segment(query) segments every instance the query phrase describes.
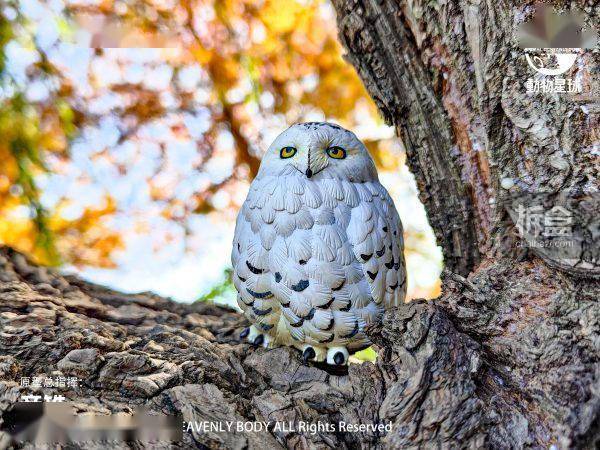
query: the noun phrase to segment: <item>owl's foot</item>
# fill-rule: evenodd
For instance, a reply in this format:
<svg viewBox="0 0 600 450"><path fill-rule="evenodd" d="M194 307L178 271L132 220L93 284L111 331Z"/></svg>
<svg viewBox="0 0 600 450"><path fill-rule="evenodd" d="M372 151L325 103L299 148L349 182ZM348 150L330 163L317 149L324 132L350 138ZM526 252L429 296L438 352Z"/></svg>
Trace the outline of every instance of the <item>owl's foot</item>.
<svg viewBox="0 0 600 450"><path fill-rule="evenodd" d="M324 361L326 358L326 349L322 347L317 347L306 344L300 349L302 352L304 363L308 363L309 361L318 362Z"/></svg>
<svg viewBox="0 0 600 450"><path fill-rule="evenodd" d="M243 330L240 334L240 338L245 339L252 344L258 347L261 346L266 348L270 347L272 342L272 338L268 335L263 333L257 328L253 324L251 326Z"/></svg>
<svg viewBox="0 0 600 450"><path fill-rule="evenodd" d="M326 360L328 364L333 365L348 365L349 354L348 350L344 347L331 347L327 349L327 356Z"/></svg>
<svg viewBox="0 0 600 450"><path fill-rule="evenodd" d="M329 348L314 346L306 344L300 348L304 362L308 363L309 361L317 363L321 362L325 362L330 365L342 366L348 364L349 354L348 350L344 347L333 347Z"/></svg>

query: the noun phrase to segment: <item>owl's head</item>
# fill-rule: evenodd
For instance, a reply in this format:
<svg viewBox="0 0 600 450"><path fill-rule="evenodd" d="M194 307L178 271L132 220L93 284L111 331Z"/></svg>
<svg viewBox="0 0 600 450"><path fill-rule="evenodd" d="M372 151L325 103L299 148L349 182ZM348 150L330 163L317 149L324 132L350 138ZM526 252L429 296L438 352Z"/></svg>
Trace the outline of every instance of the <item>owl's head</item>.
<svg viewBox="0 0 600 450"><path fill-rule="evenodd" d="M287 175L298 171L309 179L317 180L321 178L335 178L358 182L373 181L377 180L377 173L374 163L365 146L352 132L337 125L325 122L308 122L293 125L278 136L271 145L263 157L258 176L273 175Z"/></svg>

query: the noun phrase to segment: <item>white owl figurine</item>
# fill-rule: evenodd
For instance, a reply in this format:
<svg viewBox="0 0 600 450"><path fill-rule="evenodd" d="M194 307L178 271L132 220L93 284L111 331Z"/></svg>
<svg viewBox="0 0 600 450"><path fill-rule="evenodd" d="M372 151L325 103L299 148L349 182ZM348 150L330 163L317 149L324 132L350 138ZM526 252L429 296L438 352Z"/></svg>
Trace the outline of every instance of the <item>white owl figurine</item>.
<svg viewBox="0 0 600 450"><path fill-rule="evenodd" d="M385 309L397 305L405 300L406 284L402 225L390 195L380 183L374 163L365 146L352 132L330 123L310 122L294 125L279 135L266 152L237 219L232 254L233 280L238 293L237 302L253 325L242 332L240 336L255 344L267 347L290 345L302 351L304 359L338 365L347 364L349 355L371 345L364 328L380 319Z"/></svg>

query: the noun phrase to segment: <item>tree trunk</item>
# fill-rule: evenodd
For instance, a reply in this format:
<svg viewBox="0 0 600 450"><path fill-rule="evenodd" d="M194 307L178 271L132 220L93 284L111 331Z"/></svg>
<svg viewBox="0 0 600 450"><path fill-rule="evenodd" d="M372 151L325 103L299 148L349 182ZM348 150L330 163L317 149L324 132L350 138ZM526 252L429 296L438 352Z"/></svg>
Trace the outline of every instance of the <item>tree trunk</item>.
<svg viewBox="0 0 600 450"><path fill-rule="evenodd" d="M598 189L599 162L598 54L588 51L578 57L578 64L562 77L582 77L583 93L528 93L524 84L534 75L517 43L517 25L535 13L530 2L462 0L440 2L376 0L332 0L337 11L340 36L351 60L387 122L395 127L406 148L409 163L445 259L446 269L442 298L426 308L442 318L465 346L465 356L452 361L461 381L428 365L418 366L413 378L422 370L447 389L451 399L440 397L438 387L419 385L419 405L416 411L398 408L400 427L382 442L404 445L455 443L467 446L517 447L581 447L592 446L599 438L600 381L599 346L600 241L597 233L600 208ZM521 245L532 236L515 231L516 205L561 204L575 211L571 253ZM554 2L564 7L580 7L585 13L588 27L598 30L598 17L590 2ZM446 334L436 351L456 353L456 345Z"/></svg>
<svg viewBox="0 0 600 450"><path fill-rule="evenodd" d="M584 80L583 95L526 94L524 83L532 75L515 40L515 23L526 17L527 5L475 0L433 2L378 0L334 0L341 38L355 67L387 120L402 139L424 203L446 260L442 297L434 301L415 301L386 312L383 323L369 331L380 352L376 363L352 364L347 375L331 374L321 368L303 365L297 351L286 348L266 350L239 343L239 333L246 322L238 313L206 304L181 305L151 294L126 295L29 264L22 255L5 248L0 250L0 448L10 442L14 402L33 389L20 386L20 378L58 374L80 378L77 389L43 388L44 393L60 392L81 411L116 412L142 404L159 413L182 414L185 421L271 421L270 432L184 432L179 447L240 448L551 448L593 448L600 438L599 293L596 232L584 226L575 226L580 259L516 245L523 240L514 230L514 193L545 190L552 201L560 190L597 220L598 140L598 98L585 91L599 76L591 51L584 55L575 69ZM338 422L366 425L391 424L391 431L342 432ZM336 430L301 431L300 422L332 424ZM274 422L294 422L294 431L274 430ZM79 443L82 448L107 448L106 443ZM589 7L586 17L597 25Z"/></svg>

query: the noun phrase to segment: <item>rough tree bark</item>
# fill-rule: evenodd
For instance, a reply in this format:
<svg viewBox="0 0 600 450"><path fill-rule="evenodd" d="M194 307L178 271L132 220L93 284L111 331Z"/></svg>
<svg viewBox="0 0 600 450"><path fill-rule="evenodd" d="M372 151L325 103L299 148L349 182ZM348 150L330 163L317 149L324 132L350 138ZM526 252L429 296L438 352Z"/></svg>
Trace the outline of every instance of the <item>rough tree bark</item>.
<svg viewBox="0 0 600 450"><path fill-rule="evenodd" d="M79 389L59 390L81 410L108 413L142 405L167 414L182 414L185 420L245 420L375 424L392 422L390 433L294 432L247 433L186 433L177 447L242 448L549 448L590 448L598 444L600 399L598 271L593 265L564 266L541 252L507 251L518 237L509 232L511 221L502 205L503 186L521 190L567 191L585 196L598 191L598 95L526 95L523 85L529 71L515 42L515 23L523 20L531 9L525 3L455 0L444 1L334 0L341 38L355 67L387 121L395 126L406 147L409 162L446 260L442 297L432 302L416 301L387 312L381 325L369 331L380 352L376 364L351 365L347 376L332 375L316 367L302 365L298 353L289 349L262 350L237 342L244 321L237 313L206 304L182 305L150 294L126 295L29 264L22 255L8 249L0 250L0 411L4 425L12 421L11 406L27 388L19 386L20 378L57 373L82 379ZM586 87L598 82L598 67L590 51L576 68ZM597 16L582 2L589 20L597 27ZM7 432L0 430L0 448L11 440ZM81 443L82 448L106 448L106 443Z"/></svg>

